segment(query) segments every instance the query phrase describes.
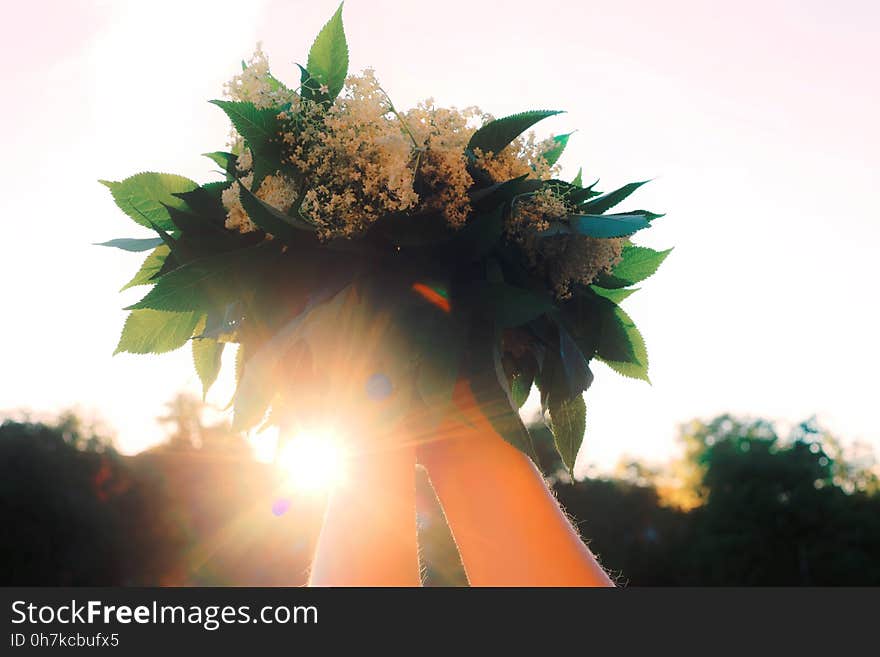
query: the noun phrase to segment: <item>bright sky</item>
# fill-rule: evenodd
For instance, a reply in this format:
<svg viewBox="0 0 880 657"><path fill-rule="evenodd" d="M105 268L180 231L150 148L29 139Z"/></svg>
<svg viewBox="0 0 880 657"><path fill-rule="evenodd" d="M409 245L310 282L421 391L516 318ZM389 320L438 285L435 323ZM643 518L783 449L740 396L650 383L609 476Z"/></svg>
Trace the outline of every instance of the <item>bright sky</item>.
<svg viewBox="0 0 880 657"><path fill-rule="evenodd" d="M727 411L796 421L814 413L842 437L880 443L876 404L880 351L876 344L880 165L879 3L764 0L738 2L605 0L521 2L348 0L344 14L354 70L371 65L399 107L432 95L440 105L477 105L496 115L543 107L569 110L540 127L558 133L578 129L562 161L569 176L582 164L586 177L601 177L604 190L635 180L657 178L632 203L668 213L640 241L655 248L677 247L659 273L624 305L647 337L654 385L624 380L600 365L588 397L588 431L580 465L612 466L623 453L654 461L672 456L677 422ZM223 148L228 128L221 111L207 104L261 39L278 78L296 81L294 62L304 62L312 39L335 8L334 1L32 1L4 4L0 36L4 91L0 114L8 145L0 169L7 190L0 199L4 228L0 251L3 308L0 348L0 409L28 408L42 413L76 405L114 427L122 451L137 451L162 436L154 418L176 390L198 388L187 349L162 357L111 356L126 313L120 309L138 298L143 288L116 293L139 265L141 256L89 245L93 242L144 234L116 208L97 178L120 179L141 170L171 171L202 181L212 180L211 163L198 154ZM224 406L231 390L221 384L208 400Z"/></svg>

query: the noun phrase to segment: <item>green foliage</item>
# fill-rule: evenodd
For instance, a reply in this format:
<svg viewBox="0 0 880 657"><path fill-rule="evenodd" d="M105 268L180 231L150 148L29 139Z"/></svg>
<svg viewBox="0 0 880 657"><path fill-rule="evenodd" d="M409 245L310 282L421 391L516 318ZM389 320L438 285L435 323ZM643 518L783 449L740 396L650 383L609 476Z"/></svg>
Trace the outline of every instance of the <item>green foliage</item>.
<svg viewBox="0 0 880 657"><path fill-rule="evenodd" d="M176 195L187 204L191 211L186 213L175 209L169 212L176 224L180 227L180 222L175 218L185 216L183 221L191 225L192 232L199 235L189 235L185 237L198 237L205 235L216 237L223 235L227 244L234 235L225 230L225 224L227 211L222 202L222 194L233 182L229 180L203 185L194 190Z"/></svg>
<svg viewBox="0 0 880 657"><path fill-rule="evenodd" d="M480 211L486 211L497 207L514 199L518 196L527 194L537 191L543 187L545 183L541 180L531 179L524 175L519 177L475 191L471 196L473 206Z"/></svg>
<svg viewBox="0 0 880 657"><path fill-rule="evenodd" d="M462 260L479 260L489 254L502 238L503 230L503 217L502 206L498 205L495 210L472 217L466 225L458 231L454 245L455 255Z"/></svg>
<svg viewBox="0 0 880 657"><path fill-rule="evenodd" d="M342 3L339 8L321 30L310 50L306 68L311 75L328 88L327 95L331 101L338 95L342 88L347 74L349 59L348 50L342 20Z"/></svg>
<svg viewBox="0 0 880 657"><path fill-rule="evenodd" d="M167 207L185 210L185 203L173 194L194 190L198 186L195 182L178 175L163 173L146 172L137 174L119 182L99 181L109 188L116 203L121 210L139 224L148 228L155 225L165 230L173 230L174 226L168 213Z"/></svg>
<svg viewBox="0 0 880 657"><path fill-rule="evenodd" d="M251 147L258 150L264 145L276 140L279 127L276 108L257 108L252 103L241 101L213 100L209 102L221 108L227 115L235 128ZM218 153L207 155L216 161L215 156L220 157Z"/></svg>
<svg viewBox="0 0 880 657"><path fill-rule="evenodd" d="M595 285L591 285L590 288L594 293L610 301L615 304L618 304L627 298L640 288L626 289L619 288L617 289L606 289Z"/></svg>
<svg viewBox="0 0 880 657"><path fill-rule="evenodd" d="M554 137L554 146L542 155L550 166L554 165L558 161L565 149L572 133L566 133L568 134L559 135ZM579 170L578 176L581 175Z"/></svg>
<svg viewBox="0 0 880 657"><path fill-rule="evenodd" d="M218 306L234 301L240 293L238 286L239 278L253 275L259 262L258 251L262 253L262 249L257 248L233 253L221 253L190 262L156 279L156 285L139 301L126 309L150 309L176 312L195 311L207 312Z"/></svg>
<svg viewBox="0 0 880 657"><path fill-rule="evenodd" d="M610 274L601 274L597 279L597 284L605 288L620 288L629 286L641 281L653 275L672 250L658 251L647 247L627 245L623 249L620 262L614 268Z"/></svg>
<svg viewBox="0 0 880 657"><path fill-rule="evenodd" d="M233 427L237 430L247 430L261 421L269 409L276 392L272 387L277 369L282 361L292 352L297 353L306 348L305 322L312 311L328 302L332 303L341 301L342 295L338 294L339 286L334 286L323 289L313 295L309 302L300 312L287 322L257 349L253 352L240 347L236 359L236 375L237 385L233 403L234 416Z"/></svg>
<svg viewBox="0 0 880 657"><path fill-rule="evenodd" d="M296 237L298 232L303 230L310 231L311 227L300 219L285 215L260 199L243 185L239 185L239 197L243 208L254 223L260 228L266 232L282 239L290 239Z"/></svg>
<svg viewBox="0 0 880 657"><path fill-rule="evenodd" d="M584 187L581 184L580 188L568 194L568 201L576 205L580 205L589 199L600 195L601 193L594 189L598 183L598 179L588 186Z"/></svg>
<svg viewBox="0 0 880 657"><path fill-rule="evenodd" d="M601 555L603 565L630 585L775 586L880 584L880 566L874 556L880 548L880 494L871 491L861 472L852 477L838 474L856 464L836 453L834 437L805 422L786 435L779 435L771 421L722 415L709 421L694 420L681 423L679 438L686 448L682 460L656 472L637 462L624 463L616 477L555 484L555 491L565 511L586 527L592 550ZM542 448L552 441L546 436L533 432ZM687 510L675 506L680 500Z"/></svg>
<svg viewBox="0 0 880 657"><path fill-rule="evenodd" d="M449 318L440 319L433 331L422 331L421 340L425 345L420 354L416 380L416 389L437 424L449 413L452 404L453 390L460 373L460 366L465 340L465 332L459 322Z"/></svg>
<svg viewBox="0 0 880 657"><path fill-rule="evenodd" d="M472 152L479 148L483 153L499 153L522 133L541 120L562 113L558 111L540 110L523 112L491 121L477 130L472 136L467 146L468 150Z"/></svg>
<svg viewBox="0 0 880 657"><path fill-rule="evenodd" d="M559 357L561 365L561 371L564 376L565 389L564 396L570 398L580 394L589 388L593 380L593 375L587 363L585 356L577 343L564 327L559 326Z"/></svg>
<svg viewBox="0 0 880 657"><path fill-rule="evenodd" d="M516 410L516 406L502 365L500 353L496 345L492 352L493 366L492 373L478 379L473 386L475 396L480 404L482 411L493 427L503 439L537 462L537 456L529 434Z"/></svg>
<svg viewBox="0 0 880 657"><path fill-rule="evenodd" d="M469 379L471 389L483 415L504 440L537 462L537 455L529 435L516 409L499 344L500 340L488 310L483 307L472 321L464 364L464 375Z"/></svg>
<svg viewBox="0 0 880 657"><path fill-rule="evenodd" d="M601 214L615 206L624 200L640 187L650 181L642 181L628 184L614 191L587 202L580 208L584 213L591 214Z"/></svg>
<svg viewBox="0 0 880 657"><path fill-rule="evenodd" d="M170 248L165 244L161 244L154 249L146 258L138 271L134 276L120 291L139 285L152 284L154 279L163 267L170 252Z"/></svg>
<svg viewBox="0 0 880 657"><path fill-rule="evenodd" d="M485 283L480 292L480 298L494 314L495 321L498 326L504 328L521 326L538 317L555 309L550 296L504 283Z"/></svg>
<svg viewBox="0 0 880 657"><path fill-rule="evenodd" d="M203 387L203 400L217 378L221 369L222 355L225 344L214 338L204 337L199 337L204 330L206 320L202 317L192 340L192 349L194 365Z"/></svg>
<svg viewBox="0 0 880 657"><path fill-rule="evenodd" d="M237 156L232 153L227 152L217 151L218 152L204 153L203 155L219 165L224 173L229 177L235 175L237 160Z"/></svg>
<svg viewBox="0 0 880 657"><path fill-rule="evenodd" d="M650 222L642 216L634 214L622 215L595 215L579 214L566 217L572 232L596 238L612 238L629 236L649 226Z"/></svg>
<svg viewBox="0 0 880 657"><path fill-rule="evenodd" d="M619 373L625 376L650 382L648 375L648 355L644 340L632 319L619 306L603 307L601 331L596 353L597 357Z"/></svg>
<svg viewBox="0 0 880 657"><path fill-rule="evenodd" d="M180 248L176 239L169 234L166 230L152 222L150 222L150 226L154 231L158 233L162 241L170 250L173 255L183 255L184 249Z"/></svg>
<svg viewBox="0 0 880 657"><path fill-rule="evenodd" d="M111 439L70 414L48 424L7 420L0 422L0 514L15 531L0 534L0 580L9 586L152 586L181 580L207 585L250 586L305 583L323 512L323 499L297 499L281 523L260 523L249 537L250 568L241 560L241 542L220 546L194 568L192 551L214 540L229 518L253 512L254 499L274 499L271 467L249 459L247 445L225 426L205 423L198 406L173 401L161 422L171 429L171 441L140 455L122 457L114 452ZM687 447L687 456L667 469L656 470L638 462L623 463L616 473L574 481L559 475L561 465L549 428L530 426L544 471L562 508L620 586L877 586L880 582L880 494L865 487L877 481L857 456L838 453L835 438L825 431L779 434L769 421L722 416L710 420L682 422L679 438ZM428 584L466 584L458 553L425 472L417 473L420 553ZM669 482L700 492L695 506L687 511L674 505ZM290 545L293 536L298 544L279 560L277 545ZM327 463L316 461L306 467L324 469ZM223 458L204 458L213 452ZM694 476L681 479L682 470Z"/></svg>
<svg viewBox="0 0 880 657"><path fill-rule="evenodd" d="M516 357L506 353L503 360L510 384L510 395L514 408L522 408L529 396L539 369L539 365L534 353L529 351Z"/></svg>
<svg viewBox="0 0 880 657"><path fill-rule="evenodd" d="M522 408L529 396L534 379L522 373L516 373L512 378L510 385L511 395L512 402L515 408Z"/></svg>
<svg viewBox="0 0 880 657"><path fill-rule="evenodd" d="M582 352L571 336L560 326L559 333L559 346L547 349L540 372L535 376L535 383L540 393L541 407L545 411L554 406L559 406L581 395L592 384L593 376Z"/></svg>
<svg viewBox="0 0 880 657"><path fill-rule="evenodd" d="M253 155L253 167L254 179L251 187L256 190L267 175L273 174L280 166L280 143L278 135L280 128L277 108L257 108L252 103L239 101L212 100L212 103L223 109L239 133L246 141Z"/></svg>
<svg viewBox="0 0 880 657"><path fill-rule="evenodd" d="M569 472L573 471L577 455L584 438L586 426L586 406L582 394L569 399L550 399L549 408L551 426L557 450Z"/></svg>
<svg viewBox="0 0 880 657"><path fill-rule="evenodd" d="M163 243L162 238L120 238L101 243L95 243L97 245L117 248L131 252L142 252L148 250L153 249Z"/></svg>
<svg viewBox="0 0 880 657"><path fill-rule="evenodd" d="M172 351L182 346L191 338L201 316L195 312L167 312L149 309L138 309L131 312L126 321L118 344L114 353L127 352L137 354L158 354Z"/></svg>

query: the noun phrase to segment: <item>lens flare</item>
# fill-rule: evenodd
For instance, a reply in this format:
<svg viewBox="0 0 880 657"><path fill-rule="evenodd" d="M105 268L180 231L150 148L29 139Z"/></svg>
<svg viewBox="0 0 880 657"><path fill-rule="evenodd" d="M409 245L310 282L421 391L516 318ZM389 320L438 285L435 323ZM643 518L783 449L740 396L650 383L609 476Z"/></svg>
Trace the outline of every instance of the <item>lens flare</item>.
<svg viewBox="0 0 880 657"><path fill-rule="evenodd" d="M423 283L416 283L412 285L412 289L430 303L447 313L451 312L451 305L448 297L448 293L445 289L438 286L431 287Z"/></svg>
<svg viewBox="0 0 880 657"><path fill-rule="evenodd" d="M292 492L310 494L320 494L328 492L345 479L347 456L346 451L337 433L328 429L312 429L298 432L285 442L278 454L276 462L283 472L285 490Z"/></svg>

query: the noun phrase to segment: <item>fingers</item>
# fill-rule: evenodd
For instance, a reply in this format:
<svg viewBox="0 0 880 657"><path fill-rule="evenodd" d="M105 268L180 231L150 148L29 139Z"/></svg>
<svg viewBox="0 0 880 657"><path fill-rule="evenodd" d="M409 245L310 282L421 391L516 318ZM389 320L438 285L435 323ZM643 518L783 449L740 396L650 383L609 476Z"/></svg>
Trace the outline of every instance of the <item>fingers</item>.
<svg viewBox="0 0 880 657"><path fill-rule="evenodd" d="M455 539L470 583L476 586L613 586L612 582L571 526L534 464L523 454L503 440L484 417L471 427L450 422L443 425L432 439L419 447L419 459L426 467ZM469 388L460 386L456 393L458 403L476 406Z"/></svg>
<svg viewBox="0 0 880 657"><path fill-rule="evenodd" d="M314 586L420 586L415 507L415 452L412 446L398 445L392 449L355 457L350 460L344 481L331 494L313 562L309 585Z"/></svg>

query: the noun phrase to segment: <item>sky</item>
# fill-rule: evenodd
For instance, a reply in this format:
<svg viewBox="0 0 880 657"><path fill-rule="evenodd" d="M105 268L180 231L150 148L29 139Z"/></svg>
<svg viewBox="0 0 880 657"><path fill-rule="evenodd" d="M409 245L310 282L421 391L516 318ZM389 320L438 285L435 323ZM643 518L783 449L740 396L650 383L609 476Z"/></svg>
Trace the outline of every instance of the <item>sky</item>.
<svg viewBox="0 0 880 657"><path fill-rule="evenodd" d="M543 107L568 111L539 125L539 135L577 130L561 162L571 178L580 167L605 190L652 177L632 203L668 214L635 241L657 249L676 247L659 272L623 305L647 338L653 385L624 379L598 363L594 385L587 393L588 428L578 467L610 468L623 456L658 462L676 455L678 423L727 411L794 422L812 415L846 440L880 441L875 408L880 351L877 345L880 219L875 198L880 180L880 42L876 38L880 7L877 2L626 0L520 2L347 0L344 15L353 71L372 66L398 108L432 96L438 105L479 106L496 116ZM157 357L112 355L125 315L121 308L137 300L144 288L117 293L140 264L141 256L91 245L111 238L147 236L116 208L99 179L118 180L142 170L170 171L205 183L218 177L201 153L223 149L229 129L221 110L208 104L261 40L276 76L294 82L313 38L336 7L334 1L32 0L27 3L2 1L4 20L0 26L1 121L8 144L0 160L2 235L0 239L0 411L49 413L73 406L115 431L120 450L133 453L162 438L155 418L178 389L199 390L187 349ZM226 406L232 385L224 379L208 397L212 405Z"/></svg>

